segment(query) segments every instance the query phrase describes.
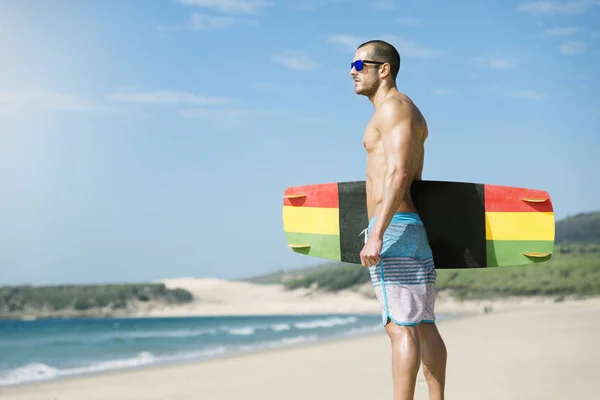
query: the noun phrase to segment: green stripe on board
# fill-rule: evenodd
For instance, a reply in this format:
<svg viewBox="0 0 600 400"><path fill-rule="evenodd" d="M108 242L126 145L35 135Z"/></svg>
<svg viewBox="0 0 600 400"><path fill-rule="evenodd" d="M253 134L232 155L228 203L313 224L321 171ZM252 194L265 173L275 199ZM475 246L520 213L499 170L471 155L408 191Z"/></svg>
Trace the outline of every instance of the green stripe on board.
<svg viewBox="0 0 600 400"><path fill-rule="evenodd" d="M307 249L291 249L292 251L311 256L340 261L340 235L300 233L292 232L285 232L288 245L289 244L308 244L312 246Z"/></svg>
<svg viewBox="0 0 600 400"><path fill-rule="evenodd" d="M487 258L487 267L523 265L546 261L552 256L537 258L525 256L523 253L529 252L550 253L553 251L554 241L537 241L515 240L489 240L486 242Z"/></svg>

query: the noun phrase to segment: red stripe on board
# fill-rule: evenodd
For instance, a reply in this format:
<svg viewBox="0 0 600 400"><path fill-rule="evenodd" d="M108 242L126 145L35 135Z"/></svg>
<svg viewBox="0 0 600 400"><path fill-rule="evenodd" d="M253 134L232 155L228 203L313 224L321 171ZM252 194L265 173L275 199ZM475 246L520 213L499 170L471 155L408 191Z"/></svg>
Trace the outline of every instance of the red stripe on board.
<svg viewBox="0 0 600 400"><path fill-rule="evenodd" d="M553 212L553 208L552 201L548 192L541 190L494 185L484 185L485 212ZM543 202L527 202L522 199L548 199Z"/></svg>
<svg viewBox="0 0 600 400"><path fill-rule="evenodd" d="M298 186L290 187L285 190L284 195L305 194L305 197L293 198L284 198L284 206L300 206L311 207L334 208L339 208L338 189L338 183L328 183L326 184L318 184Z"/></svg>

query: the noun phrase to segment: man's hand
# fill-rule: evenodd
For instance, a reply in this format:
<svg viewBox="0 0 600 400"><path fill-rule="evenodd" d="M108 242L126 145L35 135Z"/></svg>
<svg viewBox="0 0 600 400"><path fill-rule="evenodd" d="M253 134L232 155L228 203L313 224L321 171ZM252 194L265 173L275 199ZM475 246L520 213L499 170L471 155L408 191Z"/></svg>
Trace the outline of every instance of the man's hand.
<svg viewBox="0 0 600 400"><path fill-rule="evenodd" d="M367 240L360 254L361 262L362 266L369 267L377 264L380 260L380 255L383 245L383 241L381 237L376 235L371 235Z"/></svg>

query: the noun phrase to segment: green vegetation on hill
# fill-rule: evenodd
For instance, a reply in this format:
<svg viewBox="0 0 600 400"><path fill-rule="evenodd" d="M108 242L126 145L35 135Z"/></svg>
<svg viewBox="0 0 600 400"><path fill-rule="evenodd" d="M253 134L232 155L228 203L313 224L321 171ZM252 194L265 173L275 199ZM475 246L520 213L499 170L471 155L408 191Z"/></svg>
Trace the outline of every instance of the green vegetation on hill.
<svg viewBox="0 0 600 400"><path fill-rule="evenodd" d="M330 268L338 266L341 263L331 262L326 262L313 267L309 267L294 271L284 270L278 270L274 272L243 279L239 281L262 284L277 284L297 277L301 274L317 274L326 272Z"/></svg>
<svg viewBox="0 0 600 400"><path fill-rule="evenodd" d="M346 263L334 262L327 262L314 267L284 271L278 271L273 274L269 274L245 279L245 281L260 284L283 284L285 288L292 290L300 288L307 288L316 285L319 290L330 291L337 291L350 288L370 281L368 269L358 265Z"/></svg>
<svg viewBox="0 0 600 400"><path fill-rule="evenodd" d="M466 299L471 298L486 298L508 296L563 296L576 295L583 296L600 295L600 245L564 245L555 247L555 254L551 260L539 264L498 268L490 268L470 270L438 270L437 290L451 290L455 297Z"/></svg>
<svg viewBox="0 0 600 400"><path fill-rule="evenodd" d="M64 313L71 315L95 315L100 308L107 312L118 312L137 305L141 303L156 302L163 304L180 304L192 301L194 297L184 289L167 289L164 284L102 284L100 285L67 285L45 286L16 286L0 287L0 318L7 318L24 314L41 315L60 315Z"/></svg>
<svg viewBox="0 0 600 400"><path fill-rule="evenodd" d="M572 243L600 243L600 212L581 213L556 222L556 228L555 243L559 244Z"/></svg>
<svg viewBox="0 0 600 400"><path fill-rule="evenodd" d="M457 298L485 298L507 296L532 296L536 295L557 296L579 295L583 296L600 295L600 212L577 215L557 222L556 227L556 243L553 256L549 261L539 264L497 268L437 270L438 277L436 287L438 291L449 290ZM259 283L282 283L290 290L302 287L306 288L314 286L323 291L335 291L352 288L370 282L369 270L359 265L331 262L311 268L292 271L280 271L276 275L264 275L250 280Z"/></svg>

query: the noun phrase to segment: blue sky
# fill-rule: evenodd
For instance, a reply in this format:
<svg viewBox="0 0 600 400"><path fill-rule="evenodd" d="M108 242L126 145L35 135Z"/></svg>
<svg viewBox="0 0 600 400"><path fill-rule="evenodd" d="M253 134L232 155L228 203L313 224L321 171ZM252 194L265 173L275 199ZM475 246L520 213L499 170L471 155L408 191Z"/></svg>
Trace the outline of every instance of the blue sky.
<svg viewBox="0 0 600 400"><path fill-rule="evenodd" d="M326 0L284 2L275 0L61 1L4 0L0 6L0 150L0 284L110 282L144 281L179 276L235 278L315 264L321 260L293 254L285 245L281 220L282 192L290 185L364 179L365 158L361 134L373 110L367 99L355 95L348 69L356 45L365 39L384 38L396 45L403 59L397 85L416 102L429 122L430 136L426 146L425 179L477 182L546 189L552 194L557 218L600 208L600 162L594 158L600 148L600 1L487 2L479 0L422 2Z"/></svg>

